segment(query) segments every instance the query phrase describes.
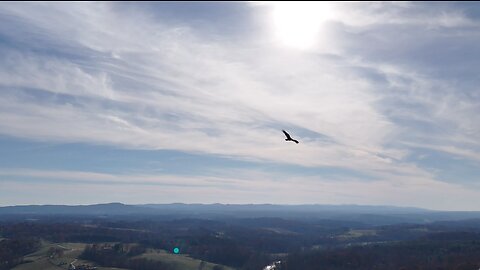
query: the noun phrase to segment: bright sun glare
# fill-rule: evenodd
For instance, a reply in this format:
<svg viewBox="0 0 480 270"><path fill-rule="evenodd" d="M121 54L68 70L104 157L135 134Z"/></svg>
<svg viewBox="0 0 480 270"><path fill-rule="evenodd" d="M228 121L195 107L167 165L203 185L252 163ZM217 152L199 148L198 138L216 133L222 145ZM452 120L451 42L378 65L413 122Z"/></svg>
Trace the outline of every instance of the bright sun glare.
<svg viewBox="0 0 480 270"><path fill-rule="evenodd" d="M273 17L276 37L285 45L300 49L305 49L314 45L320 28L322 23L333 18L334 14L331 4L327 2L278 2L274 4Z"/></svg>

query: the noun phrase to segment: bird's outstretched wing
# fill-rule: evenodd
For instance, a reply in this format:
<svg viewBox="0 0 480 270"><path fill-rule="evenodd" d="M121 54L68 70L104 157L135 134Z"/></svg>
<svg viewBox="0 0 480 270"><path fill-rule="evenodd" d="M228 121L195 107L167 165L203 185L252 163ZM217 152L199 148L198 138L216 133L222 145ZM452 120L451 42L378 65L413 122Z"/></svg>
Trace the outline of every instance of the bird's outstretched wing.
<svg viewBox="0 0 480 270"><path fill-rule="evenodd" d="M287 138L288 139L292 139L288 133L284 130L282 130L285 135Z"/></svg>

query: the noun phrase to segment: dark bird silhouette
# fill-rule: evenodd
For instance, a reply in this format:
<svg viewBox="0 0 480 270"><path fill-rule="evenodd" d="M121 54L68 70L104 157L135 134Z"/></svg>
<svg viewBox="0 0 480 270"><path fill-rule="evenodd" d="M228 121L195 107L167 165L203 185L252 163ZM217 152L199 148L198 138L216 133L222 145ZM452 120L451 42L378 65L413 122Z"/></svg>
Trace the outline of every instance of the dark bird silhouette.
<svg viewBox="0 0 480 270"><path fill-rule="evenodd" d="M298 144L299 142L296 140L291 138L291 136L284 130L282 130L285 135L287 138L286 137L285 141L292 141Z"/></svg>

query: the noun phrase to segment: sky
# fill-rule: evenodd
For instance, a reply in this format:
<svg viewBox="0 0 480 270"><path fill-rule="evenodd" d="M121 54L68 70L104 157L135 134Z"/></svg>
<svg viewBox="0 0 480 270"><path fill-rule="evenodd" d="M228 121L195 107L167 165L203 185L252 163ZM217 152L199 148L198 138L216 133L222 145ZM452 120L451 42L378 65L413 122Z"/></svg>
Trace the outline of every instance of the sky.
<svg viewBox="0 0 480 270"><path fill-rule="evenodd" d="M354 3L250 2L159 2L155 3L85 2L70 3L2 2L0 6L0 205L126 203L191 203L352 204L410 206L442 210L480 210L480 46L480 4L464 2L358 2ZM286 142L281 129L287 130L299 143Z"/></svg>

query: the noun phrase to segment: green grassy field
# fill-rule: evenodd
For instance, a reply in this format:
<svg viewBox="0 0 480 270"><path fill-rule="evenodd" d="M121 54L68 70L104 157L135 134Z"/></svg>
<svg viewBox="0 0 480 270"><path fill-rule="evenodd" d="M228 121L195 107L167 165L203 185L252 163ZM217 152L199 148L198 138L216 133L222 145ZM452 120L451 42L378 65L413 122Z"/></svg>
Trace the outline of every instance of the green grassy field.
<svg viewBox="0 0 480 270"><path fill-rule="evenodd" d="M173 266L178 270L198 270L201 260L196 259L192 258L187 255L183 254L175 254L169 253L163 250L158 250L150 249L145 253L136 257L145 258L153 260L156 260L164 262ZM216 264L205 262L204 265L203 270L212 270ZM223 266L225 270L232 270L234 269L229 267Z"/></svg>
<svg viewBox="0 0 480 270"><path fill-rule="evenodd" d="M39 250L31 254L28 255L23 259L28 262L20 265L19 265L11 270L55 270L68 269L69 264L75 260L75 265L86 264L95 265L94 263L82 260L77 259L85 248L86 244L82 243L51 243L43 241L42 246ZM63 256L50 258L47 254L50 248L54 248L63 250ZM123 270L118 268L98 267L97 270Z"/></svg>
<svg viewBox="0 0 480 270"><path fill-rule="evenodd" d="M373 236L377 234L375 230L369 229L363 230L359 229L357 230L351 230L346 233L339 236L337 238L341 240L347 240L364 236Z"/></svg>
<svg viewBox="0 0 480 270"><path fill-rule="evenodd" d="M24 257L26 263L19 265L11 270L57 270L68 269L69 264L72 262L76 265L86 264L95 265L95 263L78 259L87 244L84 243L53 243L42 241L42 245L39 250ZM202 260L195 259L183 254L172 254L162 250L148 249L147 252L141 255L137 256L137 258L145 258L158 261L161 261L172 266L178 270L198 270ZM63 251L63 255L50 257L47 252L52 248L54 248ZM215 265L214 263L204 262L204 266L201 270L212 270ZM98 267L97 270L126 270L126 269L103 267ZM225 270L233 270L235 269L223 266Z"/></svg>

